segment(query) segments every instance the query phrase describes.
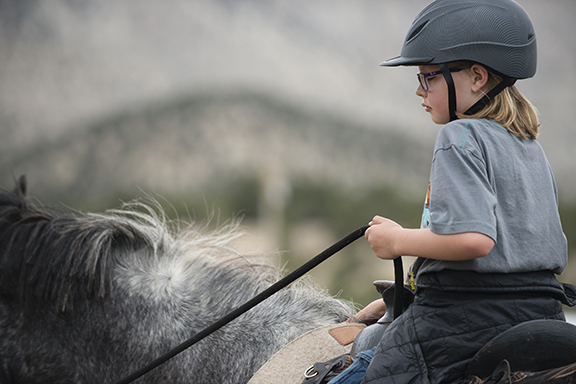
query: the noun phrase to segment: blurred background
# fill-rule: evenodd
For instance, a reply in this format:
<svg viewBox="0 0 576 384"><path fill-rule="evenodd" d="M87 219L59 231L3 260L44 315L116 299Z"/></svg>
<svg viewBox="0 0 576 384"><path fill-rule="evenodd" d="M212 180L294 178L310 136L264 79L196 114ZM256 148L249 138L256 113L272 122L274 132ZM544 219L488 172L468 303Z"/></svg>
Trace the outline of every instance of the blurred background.
<svg viewBox="0 0 576 384"><path fill-rule="evenodd" d="M236 246L246 252L281 251L276 261L290 271L380 213L406 226L418 227L426 190L434 140L438 130L420 106L414 68L380 68L379 63L399 53L405 34L416 14L430 2L426 0L169 0L82 1L66 0L0 0L0 186L10 189L20 173L28 175L30 195L47 204L98 212L117 207L124 201L150 195L159 200L171 217L217 226L240 217L247 234ZM576 284L576 183L573 154L576 147L572 114L575 104L576 40L573 35L576 7L574 0L518 0L534 20L538 41L539 57L537 77L517 83L520 90L539 108L542 126L540 140L553 167L560 193L561 215L570 246L571 263L560 279ZM331 292L364 305L378 296L371 282L378 279L393 280L392 263L376 259L362 238L311 272L320 285Z"/></svg>

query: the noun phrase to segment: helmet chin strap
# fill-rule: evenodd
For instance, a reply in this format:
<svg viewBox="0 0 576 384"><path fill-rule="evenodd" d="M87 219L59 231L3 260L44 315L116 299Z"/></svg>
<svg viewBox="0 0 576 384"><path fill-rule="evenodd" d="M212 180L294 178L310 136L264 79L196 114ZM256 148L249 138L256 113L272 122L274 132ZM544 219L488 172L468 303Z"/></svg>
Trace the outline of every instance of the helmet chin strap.
<svg viewBox="0 0 576 384"><path fill-rule="evenodd" d="M509 77L504 77L502 81L499 83L471 107L463 114L468 115L472 115L478 112L492 99L498 94L506 88L510 86L514 85L517 79Z"/></svg>
<svg viewBox="0 0 576 384"><path fill-rule="evenodd" d="M472 115L480 111L486 104L507 87L514 85L517 79L505 76L502 81L498 84L486 94L464 113L466 115ZM453 78L447 64L443 63L439 65L447 84L448 90L450 121L457 120L456 112L457 108L455 87Z"/></svg>
<svg viewBox="0 0 576 384"><path fill-rule="evenodd" d="M450 118L450 122L458 119L456 115L457 106L456 103L456 93L453 78L449 69L448 65L444 63L439 64L441 70L446 81L448 88L449 108Z"/></svg>

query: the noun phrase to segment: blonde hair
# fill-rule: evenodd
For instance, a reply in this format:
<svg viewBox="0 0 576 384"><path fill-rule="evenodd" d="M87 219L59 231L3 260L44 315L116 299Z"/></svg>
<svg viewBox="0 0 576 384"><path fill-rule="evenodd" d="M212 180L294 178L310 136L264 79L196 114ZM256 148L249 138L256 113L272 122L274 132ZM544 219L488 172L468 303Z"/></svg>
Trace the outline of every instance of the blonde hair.
<svg viewBox="0 0 576 384"><path fill-rule="evenodd" d="M489 101L480 111L472 115L457 114L458 118L487 119L492 119L506 129L512 134L522 139L530 139L534 140L538 137L539 124L536 108L530 103L514 85L506 88ZM487 91L491 89L502 81L502 77L487 68L489 74L489 78L485 87Z"/></svg>

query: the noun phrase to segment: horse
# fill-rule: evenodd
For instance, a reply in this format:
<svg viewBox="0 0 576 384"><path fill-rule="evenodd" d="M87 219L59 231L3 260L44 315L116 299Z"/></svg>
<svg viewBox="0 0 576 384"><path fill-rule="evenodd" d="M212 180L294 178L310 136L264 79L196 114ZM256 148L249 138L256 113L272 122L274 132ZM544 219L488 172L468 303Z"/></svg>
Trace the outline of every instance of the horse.
<svg viewBox="0 0 576 384"><path fill-rule="evenodd" d="M4 190L0 195L0 384L27 383L113 383L146 364L256 295L281 277L282 269L260 260L268 255L248 255L237 252L229 244L241 234L238 224L231 223L210 231L207 226L170 220L156 202L133 202L101 214L76 212L68 209L56 209L32 203L26 196L26 179L21 177L12 191ZM140 378L136 383L245 383L271 356L300 335L323 326L340 323L354 314L354 305L322 290L309 278L303 278L284 289L230 323Z"/></svg>
<svg viewBox="0 0 576 384"><path fill-rule="evenodd" d="M242 234L235 222L210 231L204 226L169 220L157 201L129 203L103 214L75 212L33 204L26 196L26 179L21 177L13 190L0 193L0 384L75 383L115 383L214 323L277 282L282 274L281 268L259 261L271 255L245 255L234 250L229 244ZM135 379L135 383L246 383L268 367L254 383L267 382L271 368L276 382L287 382L290 362L301 362L300 350L290 347L307 335L341 324L355 313L353 303L331 296L308 278L301 278L169 360ZM510 383L519 380L518 374L511 375L512 366L527 383L576 383L576 326L560 321L537 320L518 325L494 338L474 357L467 371L472 378L461 383ZM379 287L388 308L387 314L374 325L355 332L350 353L364 350L376 342L393 316L393 281ZM312 340L330 340L317 333ZM325 349L323 344L314 346L316 350ZM321 362L311 368L326 365Z"/></svg>

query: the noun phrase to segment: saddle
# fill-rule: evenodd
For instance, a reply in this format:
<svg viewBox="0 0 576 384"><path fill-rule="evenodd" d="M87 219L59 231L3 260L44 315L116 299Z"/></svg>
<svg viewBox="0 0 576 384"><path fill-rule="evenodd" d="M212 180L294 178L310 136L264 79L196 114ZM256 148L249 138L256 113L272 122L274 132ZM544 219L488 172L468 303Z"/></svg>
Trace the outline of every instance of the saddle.
<svg viewBox="0 0 576 384"><path fill-rule="evenodd" d="M464 379L460 384L542 384L546 383L553 384L572 384L576 383L576 363L571 364L558 368L537 372L521 371L511 372L510 363L506 360L502 360L496 368L493 374L489 377L483 380L475 376L471 376Z"/></svg>
<svg viewBox="0 0 576 384"><path fill-rule="evenodd" d="M554 320L534 320L517 325L497 336L484 346L473 358L466 371L466 377L461 384L537 384L541 383L560 384L576 383L576 326L562 321Z"/></svg>
<svg viewBox="0 0 576 384"><path fill-rule="evenodd" d="M498 335L484 346L471 361L460 384L576 384L576 326L567 322L555 320L535 320L522 323ZM384 331L392 320L391 315L388 311L377 323L367 327L363 324L355 323L344 323L315 329L301 336L279 351L258 370L248 384L268 384L272 383L293 384L320 384L325 383L348 366L357 353L375 346ZM378 281L374 283L385 300L388 309L393 308L392 299L394 286L392 282Z"/></svg>
<svg viewBox="0 0 576 384"><path fill-rule="evenodd" d="M339 361L330 362L344 355L342 360L346 360L345 356L350 354L354 340L359 332L367 326L357 323L341 323L339 324L326 326L307 332L291 342L275 354L257 371L247 384L269 384L273 383L292 384L302 384L308 377L319 378L321 374L327 373L335 368ZM331 364L330 371L323 367L327 364ZM316 366L315 362L321 362Z"/></svg>

